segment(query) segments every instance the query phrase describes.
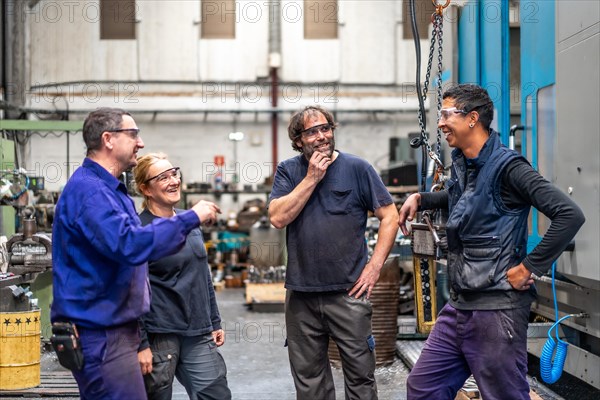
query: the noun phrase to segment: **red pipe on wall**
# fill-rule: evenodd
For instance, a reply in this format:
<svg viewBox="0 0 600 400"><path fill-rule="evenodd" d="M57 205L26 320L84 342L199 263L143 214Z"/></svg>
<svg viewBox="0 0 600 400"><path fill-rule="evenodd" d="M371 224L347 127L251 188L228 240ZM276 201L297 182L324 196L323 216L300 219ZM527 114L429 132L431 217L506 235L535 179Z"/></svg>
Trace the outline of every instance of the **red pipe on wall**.
<svg viewBox="0 0 600 400"><path fill-rule="evenodd" d="M274 110L271 116L272 144L272 156L273 174L274 174L278 161L278 112L276 111L277 107L278 97L278 73L277 68L273 67L270 69L271 83L271 104Z"/></svg>

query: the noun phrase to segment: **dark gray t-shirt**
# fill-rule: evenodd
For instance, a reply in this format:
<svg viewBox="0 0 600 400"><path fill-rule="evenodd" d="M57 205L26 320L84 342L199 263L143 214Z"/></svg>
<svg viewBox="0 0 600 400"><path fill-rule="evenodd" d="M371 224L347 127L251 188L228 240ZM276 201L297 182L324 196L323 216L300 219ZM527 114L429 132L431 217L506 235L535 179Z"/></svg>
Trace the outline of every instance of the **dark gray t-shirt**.
<svg viewBox="0 0 600 400"><path fill-rule="evenodd" d="M324 178L317 186L301 212L286 228L288 257L286 277L286 288L299 291L311 292L338 291L349 289L358 278L367 262L367 248L365 238L367 212L391 204L393 200L374 168L365 161L355 156L340 152L337 158L329 167ZM302 154L279 164L275 175L271 200L287 195L305 178L309 163Z"/></svg>

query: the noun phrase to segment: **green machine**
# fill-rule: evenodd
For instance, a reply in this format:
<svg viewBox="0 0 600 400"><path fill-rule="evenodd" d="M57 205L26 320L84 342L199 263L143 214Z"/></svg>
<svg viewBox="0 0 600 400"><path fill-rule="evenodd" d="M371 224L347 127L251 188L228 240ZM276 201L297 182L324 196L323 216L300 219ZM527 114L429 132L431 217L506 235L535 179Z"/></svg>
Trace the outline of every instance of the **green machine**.
<svg viewBox="0 0 600 400"><path fill-rule="evenodd" d="M25 170L18 167L15 156L15 141L3 138L0 141L0 196L2 200L0 207L0 236L6 237L6 242L2 244L0 272L0 312L12 312L27 311L37 307L41 310L40 320L41 336L48 341L51 335L50 308L52 300L52 287L51 232L44 233L38 232L36 218L39 214L33 206L27 204L25 191L36 186L35 178L27 176ZM0 130L16 132L30 131L81 131L83 121L40 121L18 120L0 120Z"/></svg>
<svg viewBox="0 0 600 400"><path fill-rule="evenodd" d="M9 237L15 233L15 223L16 213L14 208L8 205L0 206L0 234ZM14 141L2 138L0 141L0 159L1 165L0 169L4 170L14 168L15 162L15 150Z"/></svg>

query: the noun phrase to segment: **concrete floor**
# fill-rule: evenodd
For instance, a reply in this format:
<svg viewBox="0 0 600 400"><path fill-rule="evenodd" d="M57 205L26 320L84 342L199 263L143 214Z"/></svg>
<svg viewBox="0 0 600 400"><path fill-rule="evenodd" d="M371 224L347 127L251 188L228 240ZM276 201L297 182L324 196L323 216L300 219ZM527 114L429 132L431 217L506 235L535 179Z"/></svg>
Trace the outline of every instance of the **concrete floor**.
<svg viewBox="0 0 600 400"><path fill-rule="evenodd" d="M245 307L244 289L225 289L217 293L217 299L223 322L223 327L226 333L226 344L220 348L228 368L228 381L234 400L295 400L295 390L288 360L287 350L284 346L285 338L285 325L283 312L255 312ZM409 371L402 361L397 359L390 365L376 369L376 377L380 400L401 400L406 399L405 381ZM41 364L42 371L65 371L59 364L53 351L46 351L42 353ZM341 369L332 368L336 392L336 399L344 399L343 376ZM173 393L173 400L187 400L188 396L183 386L175 379ZM54 398L60 400L76 400L77 397Z"/></svg>
<svg viewBox="0 0 600 400"><path fill-rule="evenodd" d="M217 299L223 322L223 326L226 333L226 344L220 348L228 368L228 379L234 400L292 400L296 399L294 386L290 371L287 350L284 346L285 338L285 325L283 313L261 313L248 310L244 303L243 289L225 289L217 293ZM405 381L409 371L399 359L392 364L376 370L379 398L383 400L393 399L397 400L406 399ZM342 370L333 368L333 373L337 399L344 399L343 379ZM176 382L173 400L183 400L188 398L184 388Z"/></svg>
<svg viewBox="0 0 600 400"><path fill-rule="evenodd" d="M287 350L284 346L285 338L284 312L264 313L251 311L244 304L244 289L225 289L217 293L217 300L223 321L223 327L226 333L226 344L220 348L228 369L228 381L234 400L295 400L295 391L289 365ZM376 376L380 400L406 400L406 380L409 370L401 360L397 359L390 365L376 369ZM534 379L530 379L530 384L543 400L561 400L574 398L569 395L562 397L550 391ZM58 363L52 350L42 353L41 365L42 371L51 371L64 370ZM343 378L341 369L332 368L336 391L336 399L344 399ZM175 379L173 395L173 400L188 400L185 390ZM576 395L578 400L598 399L596 390ZM63 397L58 400L74 400L78 397Z"/></svg>

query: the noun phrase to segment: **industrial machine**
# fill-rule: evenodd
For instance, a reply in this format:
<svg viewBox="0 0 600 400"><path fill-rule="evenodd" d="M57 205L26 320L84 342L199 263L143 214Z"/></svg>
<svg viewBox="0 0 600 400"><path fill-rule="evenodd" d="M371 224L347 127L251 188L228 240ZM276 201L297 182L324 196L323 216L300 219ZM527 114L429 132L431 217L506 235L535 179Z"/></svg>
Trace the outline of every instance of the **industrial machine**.
<svg viewBox="0 0 600 400"><path fill-rule="evenodd" d="M43 177L30 177L24 169L16 167L0 170L0 219L1 223L0 232L0 313L28 312L38 308L43 308L42 318L44 327L50 325L48 312L50 275L43 273L50 270L52 265L52 246L50 236L37 231L40 227L49 231L54 213L54 200L43 194ZM5 166L13 166L14 145L12 141L3 139L0 143L1 156ZM43 292L42 301L38 300ZM36 278L44 276L40 281ZM9 317L4 317L10 321Z"/></svg>
<svg viewBox="0 0 600 400"><path fill-rule="evenodd" d="M533 305L528 338L528 351L541 359L541 376L546 383L555 383L564 371L600 390L600 248L598 244L600 220L600 79L599 75L600 21L600 3L581 1L514 0L508 1L480 0L475 2L443 1L443 26L434 24L433 37L443 36L444 49L439 51L439 61L445 61L432 86L461 82L477 83L486 88L494 102L495 113L493 128L500 132L503 143L521 152L541 174L572 198L582 208L587 221L572 243L556 262L552 272L536 278L538 299ZM428 311L440 305L432 303L436 298L431 292L437 282L437 295L444 286L439 274L444 272L443 243L443 224L430 216L415 226L413 241L417 324L421 332L428 332L435 321L435 314ZM550 222L544 215L532 210L529 217L529 252L538 244ZM423 145L434 164L439 156L426 134ZM436 103L432 100L427 118L433 126L436 122ZM450 149L444 148L441 155L448 154ZM427 93L427 85L421 90Z"/></svg>
<svg viewBox="0 0 600 400"><path fill-rule="evenodd" d="M597 2L521 1L521 120L518 127L524 127L520 139L522 152L543 175L570 196L582 209L586 217L586 222L575 239L573 248L566 251L556 262L556 274L537 278L538 300L531 311L552 322L570 315L578 316L563 321L561 325L568 347L564 367L565 371L599 389L600 383L600 246L598 246L600 210L600 156L599 114L600 104L599 54L600 42L600 6ZM529 248L536 246L548 225L548 218L534 211L531 216ZM543 360L547 355L544 345L548 336L536 337L536 326L532 324L529 337L529 351ZM536 7L536 22L525 20L525 13L531 13L529 2ZM554 375L551 380L555 380L559 377Z"/></svg>
<svg viewBox="0 0 600 400"><path fill-rule="evenodd" d="M5 262L0 274L0 312L29 311L32 307L32 294L28 286L39 274L51 268L52 264L52 245L50 237L42 233L37 233L37 223L35 217L35 208L26 206L21 212L22 233L15 234L2 245L2 258Z"/></svg>

